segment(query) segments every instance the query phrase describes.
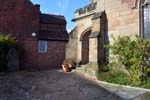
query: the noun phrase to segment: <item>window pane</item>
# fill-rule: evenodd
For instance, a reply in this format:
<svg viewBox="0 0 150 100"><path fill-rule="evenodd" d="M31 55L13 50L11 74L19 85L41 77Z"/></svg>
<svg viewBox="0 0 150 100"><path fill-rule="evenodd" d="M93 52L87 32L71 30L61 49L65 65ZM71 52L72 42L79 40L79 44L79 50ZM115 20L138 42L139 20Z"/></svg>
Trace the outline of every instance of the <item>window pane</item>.
<svg viewBox="0 0 150 100"><path fill-rule="evenodd" d="M47 51L47 41L41 40L39 42L39 52L42 53L46 53Z"/></svg>
<svg viewBox="0 0 150 100"><path fill-rule="evenodd" d="M144 38L150 38L150 5L146 6L144 8Z"/></svg>

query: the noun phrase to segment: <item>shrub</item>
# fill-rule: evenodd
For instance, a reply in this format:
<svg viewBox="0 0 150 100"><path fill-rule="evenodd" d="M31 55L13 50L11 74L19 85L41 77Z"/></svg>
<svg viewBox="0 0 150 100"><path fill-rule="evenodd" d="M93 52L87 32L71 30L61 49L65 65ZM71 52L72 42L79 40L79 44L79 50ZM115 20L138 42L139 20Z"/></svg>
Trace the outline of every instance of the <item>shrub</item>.
<svg viewBox="0 0 150 100"><path fill-rule="evenodd" d="M99 80L108 82L122 85L127 85L131 82L130 81L128 77L128 75L121 71L109 71L107 72L99 72L97 75L97 76Z"/></svg>
<svg viewBox="0 0 150 100"><path fill-rule="evenodd" d="M138 84L144 83L145 80L146 82L150 75L150 41L141 39L140 37L136 36L136 38L135 39L131 39L131 37L127 36L122 37L114 38L114 44L105 46L111 50L113 55L117 56L119 62L121 62L121 64L125 66L126 69L129 73L131 77L130 77L134 84L135 83L140 83Z"/></svg>
<svg viewBox="0 0 150 100"><path fill-rule="evenodd" d="M128 74L124 73L123 71L115 70L111 70L107 72L101 72L103 71L99 72L98 72L97 76L98 80L105 81L111 83L123 85L128 85L132 86L145 88L150 89L150 80L149 79L144 82L137 81L139 82L130 80L130 76L129 78Z"/></svg>

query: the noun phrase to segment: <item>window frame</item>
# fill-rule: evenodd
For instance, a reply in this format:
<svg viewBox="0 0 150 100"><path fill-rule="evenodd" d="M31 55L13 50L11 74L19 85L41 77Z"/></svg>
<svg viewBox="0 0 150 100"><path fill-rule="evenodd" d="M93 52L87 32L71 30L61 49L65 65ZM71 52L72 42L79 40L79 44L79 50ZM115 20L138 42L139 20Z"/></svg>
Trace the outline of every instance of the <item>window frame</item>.
<svg viewBox="0 0 150 100"><path fill-rule="evenodd" d="M38 43L38 52L41 53L47 53L48 46L46 45L48 45L48 41L44 40L39 40ZM42 43L40 42L44 42L44 50L41 50Z"/></svg>

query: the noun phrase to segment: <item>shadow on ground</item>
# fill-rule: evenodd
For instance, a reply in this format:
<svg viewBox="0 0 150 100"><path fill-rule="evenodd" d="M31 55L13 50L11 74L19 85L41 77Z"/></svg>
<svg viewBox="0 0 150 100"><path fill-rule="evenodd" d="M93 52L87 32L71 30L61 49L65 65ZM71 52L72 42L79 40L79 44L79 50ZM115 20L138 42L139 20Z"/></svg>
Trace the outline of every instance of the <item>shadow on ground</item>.
<svg viewBox="0 0 150 100"><path fill-rule="evenodd" d="M0 100L121 100L120 98L110 93L102 88L98 86L94 83L86 79L81 75L78 75L78 74L74 72L68 73L64 73L60 70L40 71L29 71L25 70L23 71L16 72L10 73L0 73Z"/></svg>

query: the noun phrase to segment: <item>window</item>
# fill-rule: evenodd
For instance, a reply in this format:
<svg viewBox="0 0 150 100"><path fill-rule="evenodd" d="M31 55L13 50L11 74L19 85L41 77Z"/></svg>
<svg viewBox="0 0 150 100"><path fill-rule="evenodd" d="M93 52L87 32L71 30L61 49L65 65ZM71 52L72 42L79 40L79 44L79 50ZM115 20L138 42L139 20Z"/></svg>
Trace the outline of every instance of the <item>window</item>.
<svg viewBox="0 0 150 100"><path fill-rule="evenodd" d="M47 51L47 41L43 40L39 40L39 53L46 53Z"/></svg>
<svg viewBox="0 0 150 100"><path fill-rule="evenodd" d="M143 37L145 39L150 39L150 5L145 3L143 4L147 4L142 7L143 16L142 20L143 26L142 24L143 30L142 29ZM147 0L144 1L146 2Z"/></svg>

